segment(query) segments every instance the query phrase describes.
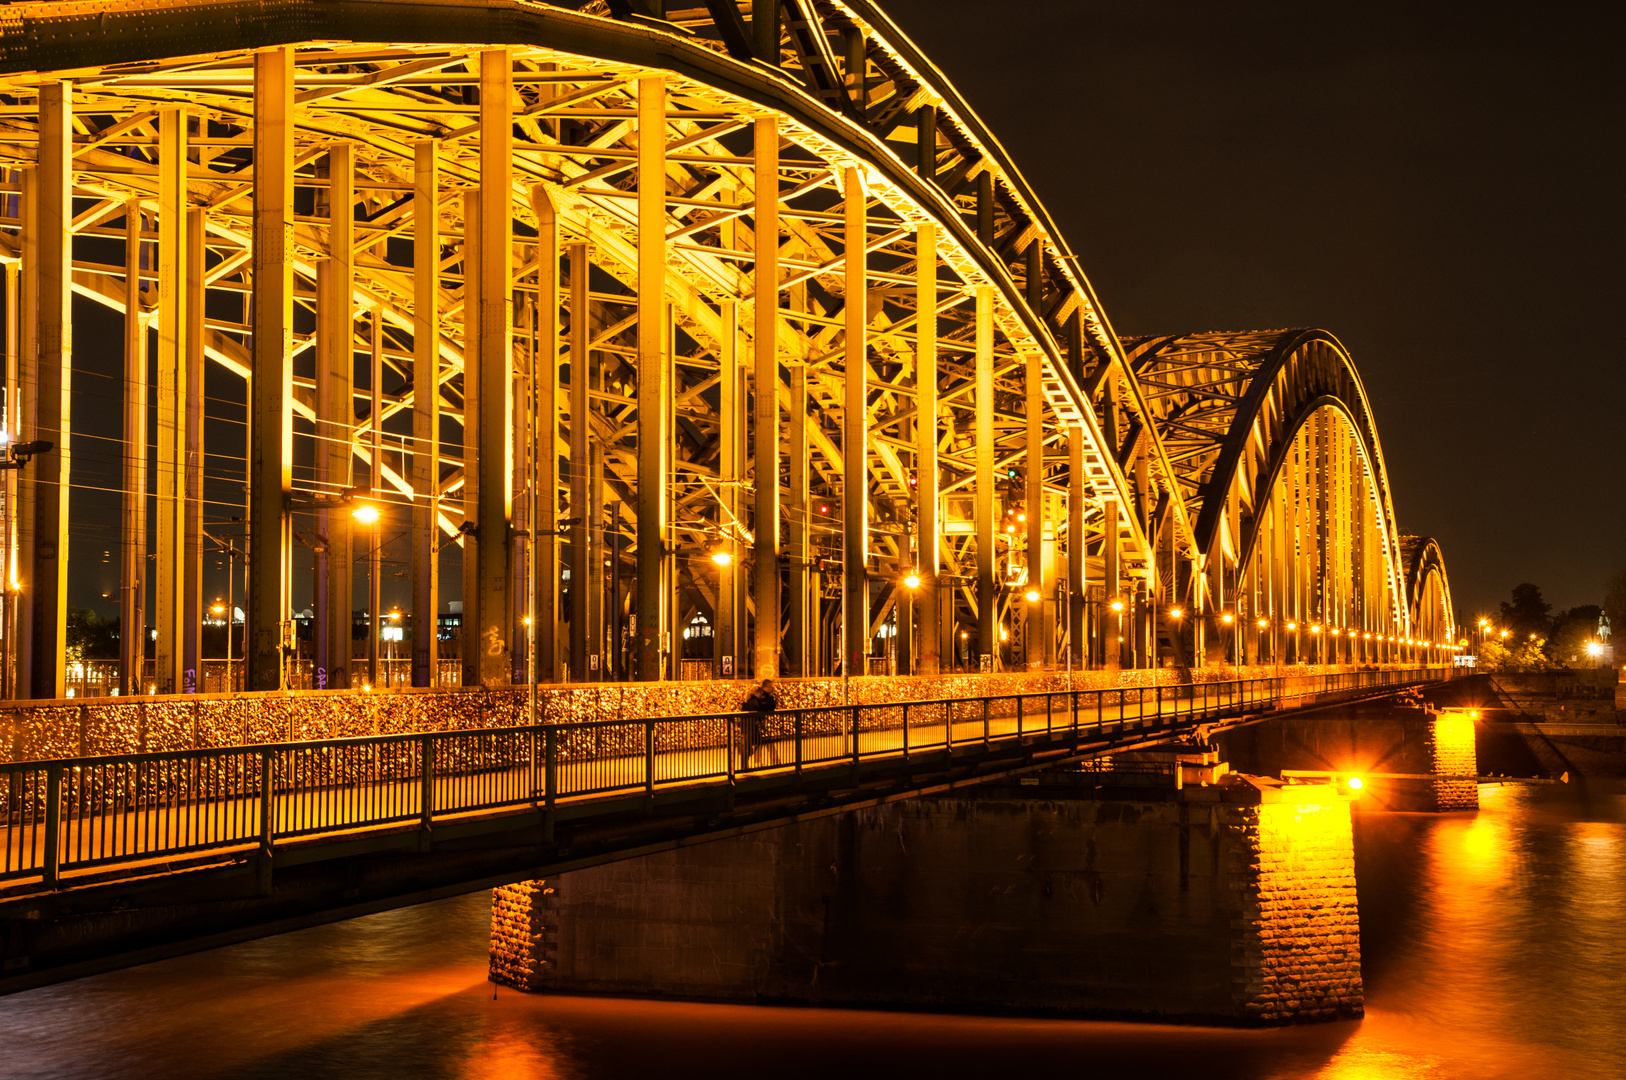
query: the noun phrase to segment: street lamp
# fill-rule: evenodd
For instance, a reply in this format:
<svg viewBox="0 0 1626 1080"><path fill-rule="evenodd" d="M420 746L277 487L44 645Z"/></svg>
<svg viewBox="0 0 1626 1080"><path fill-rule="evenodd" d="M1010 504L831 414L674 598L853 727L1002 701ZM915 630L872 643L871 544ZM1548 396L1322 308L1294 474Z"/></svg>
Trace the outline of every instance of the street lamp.
<svg viewBox="0 0 1626 1080"><path fill-rule="evenodd" d="M218 599L211 607L211 612L217 616L225 614L226 642L226 692L230 693L232 689L232 663L233 655L231 635L231 613L229 607Z"/></svg>
<svg viewBox="0 0 1626 1080"><path fill-rule="evenodd" d="M403 614L398 607L392 609L385 617L392 623L390 637L390 642L385 681L386 687L393 683L393 672L396 665L397 656L396 643L401 640L401 622ZM530 616L526 615L523 620L527 628L531 627L532 620Z"/></svg>

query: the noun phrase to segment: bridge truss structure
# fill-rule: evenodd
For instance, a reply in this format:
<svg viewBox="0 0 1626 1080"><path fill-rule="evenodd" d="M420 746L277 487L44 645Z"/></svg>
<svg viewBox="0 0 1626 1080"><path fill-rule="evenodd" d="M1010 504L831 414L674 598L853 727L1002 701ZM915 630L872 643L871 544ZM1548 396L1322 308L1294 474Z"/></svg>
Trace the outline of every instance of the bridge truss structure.
<svg viewBox="0 0 1626 1080"><path fill-rule="evenodd" d="M1454 621L1439 546L1398 534L1376 428L1355 367L1334 336L1314 329L1120 340L1051 219L997 141L932 63L869 0L599 0L579 5L507 0L111 0L105 3L15 2L0 10L0 253L5 265L6 431L55 447L5 475L9 567L3 630L16 666L7 696L62 696L72 468L101 422L119 447L125 693L142 691L142 641L155 638L157 688L180 692L200 666L209 545L246 552L247 687L288 686L294 597L311 596L314 665L327 687L362 683L352 652L352 612L362 607L378 640L383 549L405 551L413 683L430 686L437 670L438 614L459 597L464 684L678 678L685 633L704 623L718 675L863 673L878 641L890 642L898 670L931 673L953 664L1131 666L1439 661L1452 646ZM76 354L120 345L74 333L86 300L122 325L123 417L73 416ZM221 540L237 519L246 544Z"/></svg>

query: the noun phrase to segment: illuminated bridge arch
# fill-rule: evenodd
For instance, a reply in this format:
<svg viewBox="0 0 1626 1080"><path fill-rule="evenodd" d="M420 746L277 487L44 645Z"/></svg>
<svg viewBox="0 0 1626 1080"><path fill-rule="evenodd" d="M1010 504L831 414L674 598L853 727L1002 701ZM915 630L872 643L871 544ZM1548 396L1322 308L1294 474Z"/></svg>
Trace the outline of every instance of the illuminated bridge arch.
<svg viewBox="0 0 1626 1080"><path fill-rule="evenodd" d="M1320 329L1207 334L1136 339L1128 343L1130 365L1152 405L1190 508L1205 571L1194 578L1212 614L1205 622L1211 656L1234 651L1247 662L1322 660L1369 662L1407 655L1406 639L1444 640L1417 632L1381 445L1367 395L1348 353L1334 336ZM1235 635L1222 622L1227 614L1235 621Z"/></svg>
<svg viewBox="0 0 1626 1080"><path fill-rule="evenodd" d="M126 453L104 485L125 491L125 628L139 627L151 600L161 687L181 691L201 662L202 558L216 522L247 518L249 686L352 685L351 610L381 615L356 561L384 547L406 566L413 682L435 679L438 619L460 595L462 682L674 677L702 625L718 674L821 674L862 667L882 636L923 671L958 659L1041 665L1070 648L1101 662L1157 663L1158 610L1248 588L1249 573L1216 569L1216 529L1245 561L1253 533L1207 525L1181 417L1133 367L1054 224L993 137L941 74L874 5L860 0L530 2L117 0L104 4L13 2L3 13L0 252L19 298L7 315L22 352L6 426L59 444L24 486L22 693L59 694L70 528L66 491L69 455L96 456L65 411L70 289L124 315L127 443L156 442L156 470ZM206 365L236 376L248 433L204 446ZM291 610L308 595L315 627L290 666ZM461 587L437 579L441 548L460 547ZM363 498L382 510L376 532L349 512ZM144 431L149 363L158 426ZM139 685L140 656L126 653L126 687Z"/></svg>
<svg viewBox="0 0 1626 1080"><path fill-rule="evenodd" d="M1414 638L1429 642L1449 642L1454 639L1456 627L1448 580L1441 551L1437 542L1431 537L1403 536L1400 541L1408 605L1411 614L1410 633Z"/></svg>

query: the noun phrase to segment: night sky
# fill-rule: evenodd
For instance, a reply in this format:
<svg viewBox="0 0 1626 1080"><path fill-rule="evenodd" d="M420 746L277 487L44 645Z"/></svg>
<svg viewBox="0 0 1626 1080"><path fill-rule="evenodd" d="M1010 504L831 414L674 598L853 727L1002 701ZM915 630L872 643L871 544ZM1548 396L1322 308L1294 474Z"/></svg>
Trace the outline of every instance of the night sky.
<svg viewBox="0 0 1626 1080"><path fill-rule="evenodd" d="M1352 353L1376 412L1401 532L1436 536L1444 551L1460 621L1492 606L1522 580L1536 582L1557 607L1600 602L1606 577L1626 566L1621 418L1622 182L1621 19L1600 5L1205 3L1162 0L1028 0L1022 3L882 0L882 6L950 78L1002 143L1062 228L1119 335L1310 326L1329 328Z"/></svg>

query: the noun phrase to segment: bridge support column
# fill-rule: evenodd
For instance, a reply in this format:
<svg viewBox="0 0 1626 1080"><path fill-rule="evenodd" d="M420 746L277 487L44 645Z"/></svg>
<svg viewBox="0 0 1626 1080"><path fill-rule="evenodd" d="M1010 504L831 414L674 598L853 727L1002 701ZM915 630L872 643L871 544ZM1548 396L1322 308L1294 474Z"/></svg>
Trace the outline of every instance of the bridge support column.
<svg viewBox="0 0 1626 1080"><path fill-rule="evenodd" d="M671 378L668 350L665 286L666 173L665 168L665 85L662 76L640 78L638 86L637 245L638 383L636 529L637 592L636 601L637 679L644 681L660 681L667 652L679 644L663 640L669 631L670 556L667 520L670 448ZM588 587L589 582L573 582L573 590Z"/></svg>
<svg viewBox="0 0 1626 1080"><path fill-rule="evenodd" d="M413 604L413 657L412 686L421 687L438 685L439 526L440 502L439 372L440 322L439 300L441 241L439 210L439 147L433 140L417 144L414 163L414 319L413 419L411 581Z"/></svg>
<svg viewBox="0 0 1626 1080"><path fill-rule="evenodd" d="M18 523L19 557L24 569L20 636L23 654L19 661L19 697L51 698L65 695L64 657L67 607L68 505L72 340L70 311L72 190L73 89L69 81L43 83L39 96L39 153L37 169L24 172L24 317L34 313L29 343L22 351L23 440L53 442L53 450L36 458L17 486L22 497Z"/></svg>
<svg viewBox="0 0 1626 1080"><path fill-rule="evenodd" d="M1025 599L1026 620L1024 636L1026 666L1031 669L1042 668L1047 659L1051 628L1047 614L1050 609L1050 583L1044 575L1044 527L1045 521L1042 356L1035 350L1026 356L1025 387L1026 435L1025 446L1027 581L1024 598L1038 592L1037 601ZM1038 259L1030 259L1029 274L1037 276ZM1030 250L1037 252L1037 244Z"/></svg>
<svg viewBox="0 0 1626 1080"><path fill-rule="evenodd" d="M976 291L975 338L975 370L976 392L975 408L976 456L974 494L976 541L976 594L978 627L974 653L970 658L971 671L979 670L980 663L985 657L992 668L999 653L997 634L996 536L994 467L995 457L993 398L993 289L979 286Z"/></svg>
<svg viewBox="0 0 1626 1080"><path fill-rule="evenodd" d="M940 568L938 509L939 489L938 438L937 303L937 253L935 225L921 225L917 231L916 306L916 356L915 565L920 582L912 601L919 634L919 675L932 676L939 673L942 642L938 577Z"/></svg>
<svg viewBox="0 0 1626 1080"><path fill-rule="evenodd" d="M1085 430L1081 425L1067 428L1067 445L1069 481L1068 502L1067 585L1068 592L1067 639L1072 668L1087 668L1090 661L1089 643L1086 636L1087 612L1085 517L1087 509L1083 457Z"/></svg>
<svg viewBox="0 0 1626 1080"><path fill-rule="evenodd" d="M756 611L753 634L753 676L762 680L779 675L780 641L780 578L778 350L779 308L779 136L776 118L766 117L754 121L754 169L756 188L753 287L754 296L753 431L754 473L752 590ZM851 379L852 364L849 344L848 372Z"/></svg>
<svg viewBox="0 0 1626 1080"><path fill-rule="evenodd" d="M1080 787L1059 774L1033 787L1008 787L963 797L919 798L494 890L490 978L521 990L788 1001L819 1005L1123 1015L1277 1024L1362 1015L1363 1003L1349 805L1324 785L1289 787L1238 776L1211 787L1112 790ZM1086 884L1073 884L1077 866L1090 866Z"/></svg>
<svg viewBox="0 0 1626 1080"><path fill-rule="evenodd" d="M124 453L122 519L121 642L121 692L127 696L144 692L143 672L146 636L145 603L147 578L147 454ZM125 406L122 433L125 447L146 447L148 443L148 317L142 310L142 216L138 199L126 203L126 304L124 348Z"/></svg>
<svg viewBox="0 0 1626 1080"><path fill-rule="evenodd" d="M787 411L787 446L786 463L789 474L789 501L787 505L787 530L789 565L789 631L786 644L790 669L798 676L807 677L816 674L815 661L819 628L819 598L813 590L811 513L812 505L810 464L811 452L808 424L808 372L805 364L796 364L790 368L790 398Z"/></svg>
<svg viewBox="0 0 1626 1080"><path fill-rule="evenodd" d="M467 196L466 235L474 238L472 257L465 257L473 285L464 316L474 333L465 353L465 526L474 526L464 545L462 660L464 685L506 685L512 681L512 629L510 622L511 489L510 458L512 412L511 341L512 313L512 63L508 49L493 49L480 55L480 188Z"/></svg>
<svg viewBox="0 0 1626 1080"><path fill-rule="evenodd" d="M329 258L319 265L316 331L316 459L319 480L329 498L336 498L354 488L355 379L354 282L354 147L348 143L337 143L329 150L327 199ZM348 688L351 684L352 652L354 549L352 508L342 503L324 508L318 513L322 545L316 560L315 688Z"/></svg>
<svg viewBox="0 0 1626 1080"><path fill-rule="evenodd" d="M157 247L158 293L158 336L156 364L156 559L155 574L156 682L160 693L184 693L196 688L187 684L186 521L187 398L201 390L187 385L186 208L187 178L186 114L182 110L165 108L159 117Z"/></svg>
<svg viewBox="0 0 1626 1080"><path fill-rule="evenodd" d="M844 264L845 304L843 443L843 668L843 675L866 675L870 636L868 564L868 383L867 306L866 195L860 170L848 167L844 176L845 248Z"/></svg>
<svg viewBox="0 0 1626 1080"><path fill-rule="evenodd" d="M293 110L294 69L292 48L281 47L255 54L254 201L252 252L253 315L253 368L250 397L248 648L246 690L276 690L285 683L282 623L290 612L289 569L290 530L287 503L292 484L293 182L294 151Z"/></svg>
<svg viewBox="0 0 1626 1080"><path fill-rule="evenodd" d="M569 243L567 260L570 292L570 325L568 343L569 373L568 408L570 420L568 498L571 584L568 653L569 678L576 682L588 681L588 599L591 574L588 556L590 487L591 401L589 393L591 365L588 347L591 339L590 256L586 242Z"/></svg>
<svg viewBox="0 0 1626 1080"><path fill-rule="evenodd" d="M534 426L531 450L535 464L529 514L533 560L530 570L534 600L531 616L535 679L548 684L559 680L559 624L560 542L558 534L559 478L558 428L560 407L559 232L558 214L544 186L534 187L532 202L538 219L537 262L537 301L531 355L532 411Z"/></svg>

